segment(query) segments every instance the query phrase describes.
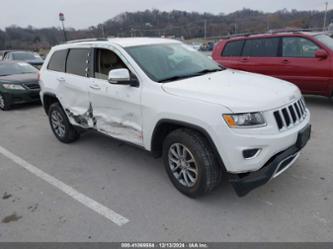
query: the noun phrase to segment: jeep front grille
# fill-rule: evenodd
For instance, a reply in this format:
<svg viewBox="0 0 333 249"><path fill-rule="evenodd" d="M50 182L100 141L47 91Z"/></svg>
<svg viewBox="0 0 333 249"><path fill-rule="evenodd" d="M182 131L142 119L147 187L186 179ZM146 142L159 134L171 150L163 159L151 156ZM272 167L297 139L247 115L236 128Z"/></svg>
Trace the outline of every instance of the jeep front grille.
<svg viewBox="0 0 333 249"><path fill-rule="evenodd" d="M274 112L274 116L278 126L279 130L282 130L290 128L296 125L300 122L304 120L307 114L307 111L305 103L302 97L301 99L290 105L280 109Z"/></svg>

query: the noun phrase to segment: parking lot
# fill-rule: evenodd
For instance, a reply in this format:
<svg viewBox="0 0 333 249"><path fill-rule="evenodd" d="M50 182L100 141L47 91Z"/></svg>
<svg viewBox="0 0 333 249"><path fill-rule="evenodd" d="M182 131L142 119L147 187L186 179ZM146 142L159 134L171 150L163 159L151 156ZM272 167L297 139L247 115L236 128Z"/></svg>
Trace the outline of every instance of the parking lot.
<svg viewBox="0 0 333 249"><path fill-rule="evenodd" d="M193 200L181 194L173 187L166 174L160 159L153 159L149 153L123 143L93 132L86 132L78 142L68 145L59 143L51 132L46 115L39 105L31 105L0 113L0 241L135 241L304 241L331 241L333 232L333 145L332 141L333 101L325 98L312 96L305 99L312 114L313 133L312 139L295 165L278 178L242 198L238 198L229 184L225 181L216 191L205 197Z"/></svg>

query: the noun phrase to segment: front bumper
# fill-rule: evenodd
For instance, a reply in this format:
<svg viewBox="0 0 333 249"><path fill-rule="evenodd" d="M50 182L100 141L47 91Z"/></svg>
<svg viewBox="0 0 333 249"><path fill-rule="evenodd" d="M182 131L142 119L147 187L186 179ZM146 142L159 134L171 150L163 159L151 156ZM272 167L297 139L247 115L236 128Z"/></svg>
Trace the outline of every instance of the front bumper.
<svg viewBox="0 0 333 249"><path fill-rule="evenodd" d="M306 145L310 138L311 134L311 125L307 125L299 134L296 144L284 151L279 153L271 158L265 165L264 167L259 170L255 172L248 173L242 174L230 174L229 180L234 188L238 196L242 197L246 195L251 191L256 188L266 183L279 175L289 168L296 160L298 158L300 150Z"/></svg>
<svg viewBox="0 0 333 249"><path fill-rule="evenodd" d="M225 127L221 127L221 124L216 125L210 132L211 136L223 162L225 169L232 174L238 174L251 172L255 172L263 168L268 161L277 154L288 149L296 143L297 139L298 133L307 126L310 122L311 115L308 109L305 118L295 126L283 131L279 130L272 110L264 113L267 123L267 127L252 129L230 129L225 123ZM260 149L260 153L253 158L244 159L243 151L250 149Z"/></svg>
<svg viewBox="0 0 333 249"><path fill-rule="evenodd" d="M27 90L23 91L9 91L1 93L5 96L10 105L14 104L31 103L35 102L39 102L40 100L39 90Z"/></svg>

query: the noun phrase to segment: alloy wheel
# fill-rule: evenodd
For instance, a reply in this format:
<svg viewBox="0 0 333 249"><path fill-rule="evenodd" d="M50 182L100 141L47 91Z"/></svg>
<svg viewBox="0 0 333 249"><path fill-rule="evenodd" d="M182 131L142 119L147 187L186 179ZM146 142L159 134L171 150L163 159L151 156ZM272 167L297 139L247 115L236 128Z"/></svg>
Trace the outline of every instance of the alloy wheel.
<svg viewBox="0 0 333 249"><path fill-rule="evenodd" d="M56 134L60 137L64 137L65 135L66 129L63 117L61 115L58 111L54 110L51 114L51 121L52 127Z"/></svg>
<svg viewBox="0 0 333 249"><path fill-rule="evenodd" d="M191 188L195 185L198 179L198 169L197 164L193 155L189 149L185 145L178 143L176 143L170 146L168 154L169 166L171 170L173 175L183 186Z"/></svg>

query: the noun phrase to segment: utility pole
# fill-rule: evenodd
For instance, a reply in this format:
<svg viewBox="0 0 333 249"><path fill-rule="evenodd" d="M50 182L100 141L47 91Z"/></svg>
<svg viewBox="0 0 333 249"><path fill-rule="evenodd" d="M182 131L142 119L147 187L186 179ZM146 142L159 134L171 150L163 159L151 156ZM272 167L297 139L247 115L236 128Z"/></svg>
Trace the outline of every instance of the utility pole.
<svg viewBox="0 0 333 249"><path fill-rule="evenodd" d="M106 38L105 33L105 31L104 24L101 24L102 33L102 37L105 38Z"/></svg>
<svg viewBox="0 0 333 249"><path fill-rule="evenodd" d="M207 20L204 20L204 39L206 42L207 38Z"/></svg>
<svg viewBox="0 0 333 249"><path fill-rule="evenodd" d="M325 10L324 21L323 30L326 30L327 17L328 9L328 2L325 2Z"/></svg>
<svg viewBox="0 0 333 249"><path fill-rule="evenodd" d="M61 21L62 25L62 27L64 35L64 40L67 41L67 36L64 23L65 19L64 14L63 13L59 13L59 20Z"/></svg>

